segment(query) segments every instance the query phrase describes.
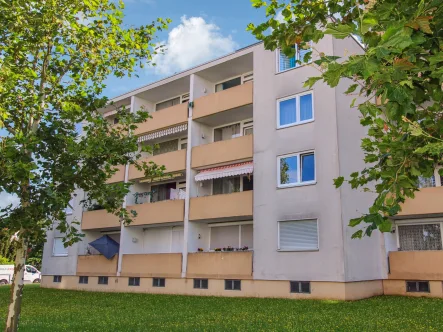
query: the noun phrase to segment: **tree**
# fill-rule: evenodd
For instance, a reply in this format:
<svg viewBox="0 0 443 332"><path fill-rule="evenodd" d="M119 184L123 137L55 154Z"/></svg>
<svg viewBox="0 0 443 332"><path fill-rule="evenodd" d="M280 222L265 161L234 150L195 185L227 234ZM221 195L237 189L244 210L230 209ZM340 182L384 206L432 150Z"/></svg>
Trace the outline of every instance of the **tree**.
<svg viewBox="0 0 443 332"><path fill-rule="evenodd" d="M265 48L271 50L279 48L288 56L294 55L293 44L305 49L311 41L316 43L327 34L339 39L355 38L363 44L366 52L362 55L352 54L343 57L331 56L320 52L312 65L320 70L319 77L310 77L304 84L309 88L321 80L335 88L343 78L353 80L346 93L367 99L357 106L361 114L361 124L367 128L367 137L362 139L361 146L365 154L366 168L351 174L347 181L353 189L362 188L366 191L375 191L376 197L368 213L350 221L350 226L367 225L354 233L352 237L370 236L375 229L386 233L391 230L390 218L398 213L406 198L413 198L418 188L419 177L431 177L436 166L442 164L443 146L443 33L443 0L407 0L403 1L387 0L331 0L325 1L311 0L287 1L271 0L269 4L260 0L250 0L255 8L266 8L267 21L258 25L249 24L248 30L264 43ZM345 181L344 176L334 180L335 187L340 187ZM305 62L310 59L315 49L304 57ZM354 107L355 98L350 106Z"/></svg>
<svg viewBox="0 0 443 332"><path fill-rule="evenodd" d="M18 196L20 203L17 207L9 206L0 210L0 229L6 229L14 234L15 266L6 331L17 331L23 287L23 278L25 255L28 247L44 242L46 232L53 225L64 234L65 247L80 240L82 235L78 230L78 222L67 223L65 210L75 190L82 189L88 194L82 204L89 206L96 203L104 207L108 212L119 216L122 222L129 223L133 214L122 207L123 198L129 191L129 183L106 184L107 180L117 171L116 165L132 164L148 177L162 175L164 167L142 161L136 138L130 135L131 131L148 118L148 113L142 110L132 113L123 107L114 106L120 120L118 125L110 124L99 111L108 103L107 98L102 96L105 79L111 75L118 77L135 75L137 68L151 61L152 57L159 49L154 42L156 32L166 28L170 20L158 19L150 24L138 27L123 27L123 1L117 4L112 0L9 0L0 2L1 17L0 42L0 129L8 133L0 139L0 190ZM84 123L83 133L79 135L75 128L78 123Z"/></svg>

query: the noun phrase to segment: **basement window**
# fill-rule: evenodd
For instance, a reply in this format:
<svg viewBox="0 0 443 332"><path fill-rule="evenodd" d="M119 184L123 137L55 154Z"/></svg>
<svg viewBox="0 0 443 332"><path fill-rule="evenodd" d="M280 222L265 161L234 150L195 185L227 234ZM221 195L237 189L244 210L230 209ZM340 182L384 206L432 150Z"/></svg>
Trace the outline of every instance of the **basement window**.
<svg viewBox="0 0 443 332"><path fill-rule="evenodd" d="M79 284L88 284L88 276L79 276Z"/></svg>
<svg viewBox="0 0 443 332"><path fill-rule="evenodd" d="M429 281L406 281L406 292L419 292L430 293L430 290Z"/></svg>
<svg viewBox="0 0 443 332"><path fill-rule="evenodd" d="M309 294L311 293L310 282L302 281L290 281L290 293L298 293Z"/></svg>
<svg viewBox="0 0 443 332"><path fill-rule="evenodd" d="M194 279L194 289L208 289L208 279Z"/></svg>
<svg viewBox="0 0 443 332"><path fill-rule="evenodd" d="M241 289L241 280L225 280L225 290L236 290L240 291Z"/></svg>
<svg viewBox="0 0 443 332"><path fill-rule="evenodd" d="M99 276L98 279L98 284L103 285L107 285L108 283L108 277L106 276Z"/></svg>
<svg viewBox="0 0 443 332"><path fill-rule="evenodd" d="M130 277L128 280L128 286L140 286L140 278L138 277Z"/></svg>
<svg viewBox="0 0 443 332"><path fill-rule="evenodd" d="M53 278L53 282L56 283L60 283L62 280L62 276L58 275L54 275Z"/></svg>
<svg viewBox="0 0 443 332"><path fill-rule="evenodd" d="M153 278L153 287L165 287L165 278Z"/></svg>

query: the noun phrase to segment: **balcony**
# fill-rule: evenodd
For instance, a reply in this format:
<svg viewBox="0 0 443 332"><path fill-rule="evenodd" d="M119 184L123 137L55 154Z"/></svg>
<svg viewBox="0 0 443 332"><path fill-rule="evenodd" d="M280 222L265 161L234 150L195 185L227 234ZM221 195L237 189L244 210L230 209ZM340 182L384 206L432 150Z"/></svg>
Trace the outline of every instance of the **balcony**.
<svg viewBox="0 0 443 332"><path fill-rule="evenodd" d="M114 256L110 261L102 255L88 255L86 256L78 256L77 263L77 275L82 276L115 276L117 272L118 255Z"/></svg>
<svg viewBox="0 0 443 332"><path fill-rule="evenodd" d="M402 206L402 211L398 213L398 216L425 216L434 215L438 214L443 215L443 187L430 187L426 188L423 188L415 193L415 199L408 198Z"/></svg>
<svg viewBox="0 0 443 332"><path fill-rule="evenodd" d="M192 253L188 254L187 272L186 276L189 278L203 278L226 279L252 279L253 263L252 251L246 252L214 252Z"/></svg>
<svg viewBox="0 0 443 332"><path fill-rule="evenodd" d="M208 196L191 198L190 203L190 220L207 220L214 219L222 221L247 220L252 218L253 212L253 191L247 191L243 192L239 192L228 194Z"/></svg>
<svg viewBox="0 0 443 332"><path fill-rule="evenodd" d="M231 163L237 161L249 160L253 158L253 135L248 135L228 140L216 142L194 147L192 150L192 168L198 168L221 164Z"/></svg>
<svg viewBox="0 0 443 332"><path fill-rule="evenodd" d="M158 253L156 254L124 254L122 260L122 269L121 274L122 276L141 277L164 277L177 278L181 277L182 259L182 253Z"/></svg>
<svg viewBox="0 0 443 332"><path fill-rule="evenodd" d="M113 168L118 168L118 171L109 179L105 182L108 184L119 182L123 182L125 177L125 166L123 165L119 165L121 166L116 166Z"/></svg>
<svg viewBox="0 0 443 332"><path fill-rule="evenodd" d="M184 200L168 200L165 201L135 205L127 207L128 210L135 210L137 213L137 217L134 218L130 226L135 226L155 224L177 222L184 222Z"/></svg>
<svg viewBox="0 0 443 332"><path fill-rule="evenodd" d="M145 161L148 162L152 161L159 166L164 165L166 169L165 173L170 173L182 171L186 170L186 151L184 148L183 150L179 150L171 152L145 158ZM135 165L130 165L129 170L129 180L139 179L144 177L143 172L136 169Z"/></svg>
<svg viewBox="0 0 443 332"><path fill-rule="evenodd" d="M188 114L188 103L182 103L159 111L150 113L150 115L153 117L146 120L148 121L138 125L140 126L134 131L134 135L140 135L146 133L151 132L169 127L187 122Z"/></svg>
<svg viewBox="0 0 443 332"><path fill-rule="evenodd" d="M253 103L253 83L251 82L239 86L215 93L199 98L194 101L193 116L194 120L228 110L251 104Z"/></svg>
<svg viewBox="0 0 443 332"><path fill-rule="evenodd" d="M82 230L92 230L105 229L120 228L120 222L118 217L114 215L107 212L106 210L102 209L103 210L87 211L83 212L81 227Z"/></svg>
<svg viewBox="0 0 443 332"><path fill-rule="evenodd" d="M390 279L425 280L443 280L443 251L398 251L396 252L390 252L389 257L390 273L387 277Z"/></svg>

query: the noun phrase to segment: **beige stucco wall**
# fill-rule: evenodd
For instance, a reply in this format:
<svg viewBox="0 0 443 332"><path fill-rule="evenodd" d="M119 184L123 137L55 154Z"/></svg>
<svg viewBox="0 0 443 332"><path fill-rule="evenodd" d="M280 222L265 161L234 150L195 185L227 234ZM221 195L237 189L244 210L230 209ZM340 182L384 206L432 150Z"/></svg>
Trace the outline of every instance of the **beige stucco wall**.
<svg viewBox="0 0 443 332"><path fill-rule="evenodd" d="M160 253L158 254L127 254L123 255L122 264L122 269L121 273L123 276L142 277L146 277L150 276L155 277L181 277L182 258L182 254L178 253Z"/></svg>
<svg viewBox="0 0 443 332"><path fill-rule="evenodd" d="M157 112L150 112L150 116L153 118L148 118L145 122L139 125L139 126L134 132L135 135L139 135L150 132L177 125L182 124L187 122L188 112L188 103L183 103L181 104L175 105Z"/></svg>
<svg viewBox="0 0 443 332"><path fill-rule="evenodd" d="M239 86L198 98L194 100L193 119L197 119L220 112L250 104L253 102L253 83L250 82Z"/></svg>
<svg viewBox="0 0 443 332"><path fill-rule="evenodd" d="M248 217L251 217L253 212L252 205L253 207L253 191L246 191L244 192L240 192L228 194L199 197L190 198L190 213L189 220L204 220L222 218L227 218L243 220Z"/></svg>
<svg viewBox="0 0 443 332"><path fill-rule="evenodd" d="M415 198L407 198L404 204L402 204L402 211L397 215L400 216L427 215L434 214L443 214L443 187L431 187L427 188L423 188L415 193Z"/></svg>
<svg viewBox="0 0 443 332"><path fill-rule="evenodd" d="M117 271L117 267L118 255L114 256L113 258L109 260L102 255L89 255L87 256L78 256L77 265L77 275L82 276L115 276Z"/></svg>
<svg viewBox="0 0 443 332"><path fill-rule="evenodd" d="M83 212L82 221L81 226L83 231L84 230L104 229L111 228L120 228L120 222L118 217L112 214L107 212L106 210L102 209L103 210L87 211Z"/></svg>
<svg viewBox="0 0 443 332"><path fill-rule="evenodd" d="M272 281L250 280L242 280L241 291L224 290L224 280L209 279L209 289L205 290L197 289L193 289L193 279L166 279L166 284L164 288L152 287L152 278L142 278L139 287L134 287L128 286L128 277L122 277L109 278L109 285L97 285L97 277L89 277L89 285L78 284L78 277L74 276L62 276L62 283L52 283L52 276L43 276L41 286L47 288L68 289L94 291L123 292L136 292L166 294L196 295L201 296L249 297L274 298L303 299L320 299L343 300L355 300L376 295L380 295L380 290L382 290L382 281L373 281L354 283L351 287L354 289L349 293L349 287L352 283L320 282L315 282L311 283L311 294L300 294L290 293L289 281Z"/></svg>
<svg viewBox="0 0 443 332"><path fill-rule="evenodd" d="M399 295L417 297L430 297L443 298L443 292L442 281L430 281L429 283L430 289L430 293L420 292L406 292L406 280L383 280L383 287L385 295Z"/></svg>
<svg viewBox="0 0 443 332"><path fill-rule="evenodd" d="M251 252L212 252L190 253L188 255L188 264L186 276L189 278L206 278L225 279L229 278L236 279L252 279L252 261L253 253Z"/></svg>
<svg viewBox="0 0 443 332"><path fill-rule="evenodd" d="M152 161L159 166L165 166L166 170L163 172L168 173L182 171L186 169L186 151L184 148L183 150L179 150L158 155L145 158L144 160L148 163ZM129 180L139 179L144 177L144 172L137 170L135 166L131 165L129 167Z"/></svg>
<svg viewBox="0 0 443 332"><path fill-rule="evenodd" d="M127 166L121 165L119 166L115 166L113 167L118 169L118 171L116 173L111 176L111 178L106 181L109 185L111 183L122 182L124 181L125 171L125 167Z"/></svg>
<svg viewBox="0 0 443 332"><path fill-rule="evenodd" d="M335 111L335 91L322 83L317 83L313 89L314 111L315 121L282 129L277 129L277 99L308 91L303 85L307 77L319 75L318 70L309 66L304 66L276 74L276 53L259 48L254 54L254 233L254 279L267 279L327 281L344 281L344 268L342 224L339 191L333 187L333 180L339 173L337 131L337 123ZM315 150L317 184L281 189L277 188L277 156L300 152ZM319 241L319 251L303 252L278 252L278 221L308 219L318 219ZM326 36L315 48L328 54L332 54L332 39Z"/></svg>
<svg viewBox="0 0 443 332"><path fill-rule="evenodd" d="M421 280L443 280L443 251L396 251L389 253L390 270L389 279L398 279Z"/></svg>
<svg viewBox="0 0 443 332"><path fill-rule="evenodd" d="M129 206L126 209L130 211L133 210L137 212L137 216L133 218L133 220L130 226L134 226L154 224L176 222L182 222L184 218L184 200L168 200L159 202L141 204Z"/></svg>
<svg viewBox="0 0 443 332"><path fill-rule="evenodd" d="M220 164L232 163L237 161L239 162L252 159L253 155L253 135L248 135L228 140L216 142L198 146L192 149L192 168L200 168Z"/></svg>

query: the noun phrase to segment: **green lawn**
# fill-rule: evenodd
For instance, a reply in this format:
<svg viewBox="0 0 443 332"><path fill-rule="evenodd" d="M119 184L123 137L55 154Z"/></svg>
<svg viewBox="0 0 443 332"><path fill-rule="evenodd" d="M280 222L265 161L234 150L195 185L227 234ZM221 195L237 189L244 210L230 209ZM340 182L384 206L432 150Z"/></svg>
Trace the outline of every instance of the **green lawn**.
<svg viewBox="0 0 443 332"><path fill-rule="evenodd" d="M396 297L379 297L361 301L351 302L300 300L197 297L137 294L99 293L43 289L38 286L31 285L25 287L24 299L20 331L186 331L443 331L443 300L435 299ZM4 324L10 287L4 286L0 288L0 322Z"/></svg>

